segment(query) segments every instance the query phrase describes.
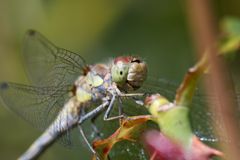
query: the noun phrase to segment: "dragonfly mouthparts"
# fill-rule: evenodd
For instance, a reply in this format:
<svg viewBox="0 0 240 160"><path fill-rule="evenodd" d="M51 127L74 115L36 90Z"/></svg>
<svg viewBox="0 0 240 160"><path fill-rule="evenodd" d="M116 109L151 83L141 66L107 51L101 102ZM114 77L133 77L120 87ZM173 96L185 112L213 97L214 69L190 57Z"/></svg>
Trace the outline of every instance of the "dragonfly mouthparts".
<svg viewBox="0 0 240 160"><path fill-rule="evenodd" d="M7 89L9 86L6 82L4 82L0 84L0 88L3 90Z"/></svg>

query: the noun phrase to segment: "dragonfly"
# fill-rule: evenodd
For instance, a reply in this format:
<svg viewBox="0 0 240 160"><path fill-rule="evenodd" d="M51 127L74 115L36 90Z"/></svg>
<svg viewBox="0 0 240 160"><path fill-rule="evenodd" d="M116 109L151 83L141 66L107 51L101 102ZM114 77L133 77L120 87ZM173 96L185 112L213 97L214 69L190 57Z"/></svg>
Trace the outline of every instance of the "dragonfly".
<svg viewBox="0 0 240 160"><path fill-rule="evenodd" d="M78 54L62 48L58 47L47 39L41 34L34 30L29 30L26 34L22 52L25 62L25 66L29 79L33 85L26 85L9 82L4 82L0 83L0 96L5 106L39 129L44 132L29 148L19 159L23 160L37 158L53 143L59 139L66 146L72 145L72 130L77 128L78 133L80 133L92 153L96 154L89 141L89 135L86 136L83 125L85 121L90 119L93 132L99 137L101 132L95 124L100 122L96 120L99 115L105 111L103 117L104 121L116 120L123 118L127 115L132 115L147 114L146 109L137 107L143 105L141 99L144 99L145 95L153 93L160 93L169 99L173 99L178 85L174 82L152 76L147 76L147 64L141 58L134 56L124 56L118 57L106 63L99 63L92 65L88 65L84 59ZM214 134L212 126L210 122L211 118L215 116L213 113L209 112L206 106L207 99L204 95L198 94L193 98L193 106L191 112L194 132L199 136L202 141L211 142L219 141ZM117 108L118 115L110 117L111 113ZM132 100L130 104L126 99ZM128 108L123 111L124 106ZM114 108L116 102L118 106Z"/></svg>
<svg viewBox="0 0 240 160"><path fill-rule="evenodd" d="M91 146L86 136L82 127L83 122L88 119L92 119L93 129L98 132L97 128L94 124L94 120L97 115L104 110L106 110L103 117L104 121L109 121L123 118L122 105L118 105L119 115L110 117L110 114L113 108L116 99L120 102L124 98L131 98L134 100L139 96L143 96L143 93L135 93L134 91L141 87L147 76L147 64L138 57L130 56L117 57L107 64L100 63L92 65L87 65L85 61L80 55L64 49L57 47L38 32L34 30L29 30L26 34L23 50L24 57L29 57L25 60L30 67L29 73L32 77L32 81L35 86L31 86L7 82L0 83L0 94L2 99L6 106L27 120L34 124L40 124L39 128L46 128L44 132L29 148L19 159L24 160L35 159L47 148L61 136L73 128L78 127L79 131L92 153L96 154L95 150ZM91 111L87 111L90 106L96 106Z"/></svg>

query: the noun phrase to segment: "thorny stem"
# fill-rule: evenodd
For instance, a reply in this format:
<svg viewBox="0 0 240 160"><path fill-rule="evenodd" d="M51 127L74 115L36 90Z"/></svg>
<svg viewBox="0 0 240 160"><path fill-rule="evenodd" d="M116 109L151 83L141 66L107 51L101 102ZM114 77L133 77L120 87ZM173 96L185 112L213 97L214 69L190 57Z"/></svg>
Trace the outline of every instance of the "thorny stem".
<svg viewBox="0 0 240 160"><path fill-rule="evenodd" d="M198 51L199 56L203 56L201 54L207 47L209 50L208 54L209 60L211 67L211 73L210 78L212 83L210 84L205 81L205 85L206 91L210 93L214 92L220 102L216 104L214 101L210 102L210 108L212 112L217 112L217 115L221 115L218 117L213 117L218 121L223 122L224 130L220 130L216 125L216 133L224 132L224 136L228 137L232 143L231 145L222 143L221 145L225 152L227 159L235 160L239 159L240 155L237 145L239 144L240 138L237 133L238 133L238 127L234 112L234 107L237 105L231 100L234 95L232 88L230 77L228 73L226 68L221 60L217 56L218 51L214 45L217 38L216 34L216 30L213 24L213 20L214 18L209 6L209 0L187 0L186 3L188 9L189 22L190 22Z"/></svg>

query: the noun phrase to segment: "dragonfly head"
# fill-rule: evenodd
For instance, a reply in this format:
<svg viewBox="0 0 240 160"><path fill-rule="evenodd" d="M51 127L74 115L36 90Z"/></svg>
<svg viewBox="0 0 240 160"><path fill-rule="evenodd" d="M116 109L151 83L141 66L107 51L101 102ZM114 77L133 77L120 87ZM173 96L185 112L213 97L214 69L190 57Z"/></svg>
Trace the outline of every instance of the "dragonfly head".
<svg viewBox="0 0 240 160"><path fill-rule="evenodd" d="M139 58L138 57L128 56L122 56L114 59L111 69L111 73L113 82L115 82L119 88L124 90L127 91L131 90L135 90L141 87L147 76L147 67L146 63Z"/></svg>

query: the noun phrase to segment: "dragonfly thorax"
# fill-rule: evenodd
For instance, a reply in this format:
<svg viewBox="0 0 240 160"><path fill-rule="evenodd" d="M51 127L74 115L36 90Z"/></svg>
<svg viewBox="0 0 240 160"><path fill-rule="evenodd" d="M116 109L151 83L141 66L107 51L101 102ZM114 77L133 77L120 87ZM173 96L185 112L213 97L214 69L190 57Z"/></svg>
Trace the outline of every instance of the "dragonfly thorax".
<svg viewBox="0 0 240 160"><path fill-rule="evenodd" d="M79 102L84 103L90 102L91 101L98 100L106 96L107 89L110 85L111 81L110 82L110 78L107 79L106 77L110 77L108 75L110 74L107 65L99 64L95 64L97 65L90 66L90 68L89 72L85 75L80 76L75 82L75 86L76 90L75 89L75 94Z"/></svg>

